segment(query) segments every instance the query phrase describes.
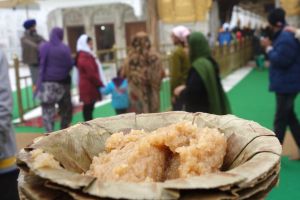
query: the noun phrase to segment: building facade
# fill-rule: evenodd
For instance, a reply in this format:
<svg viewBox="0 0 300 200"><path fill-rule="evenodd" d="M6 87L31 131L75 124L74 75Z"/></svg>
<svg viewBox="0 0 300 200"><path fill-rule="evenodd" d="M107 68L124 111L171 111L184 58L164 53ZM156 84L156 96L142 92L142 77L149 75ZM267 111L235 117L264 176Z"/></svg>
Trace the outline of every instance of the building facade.
<svg viewBox="0 0 300 200"><path fill-rule="evenodd" d="M14 55L21 56L21 52L20 39L24 33L23 22L27 19L33 18L37 20L37 31L46 39L48 39L50 30L56 26L65 28L65 42L71 42L70 45L74 51L75 43L74 35L85 32L92 37L95 38L95 47L104 48L96 44L100 42L95 35L98 30L95 26L100 25L100 29L110 30L109 28L113 27L114 35L111 39L117 45L123 46L126 41L124 38L125 23L145 21L144 9L143 1L139 0L91 0L87 1L83 0L44 0L37 3L26 6L19 6L7 9L0 9L0 47L2 47L11 61ZM109 25L106 27L102 27L102 25Z"/></svg>
<svg viewBox="0 0 300 200"><path fill-rule="evenodd" d="M63 27L65 31L65 40L70 46L74 54L76 50L76 42L78 38L83 32L94 38L95 48L100 51L114 47L121 48L126 48L130 42L133 35L139 31L148 31L153 39L153 33L157 33L158 43L163 44L171 44L171 32L172 28L178 25L184 25L188 27L193 31L200 31L206 34L209 32L216 38L218 29L221 26L220 15L219 1L213 0L157 0L155 7L157 11L157 17L152 18L157 22L149 26L149 19L156 15L155 11L149 14L149 6L153 6L149 2L153 0L49 0L38 1L34 4L31 4L25 7L17 7L13 9L0 9L0 47L4 49L10 61L14 54L20 56L21 52L20 41L24 31L22 25L24 21L29 18L34 18L38 21L37 28L38 32L47 39L50 31L54 26ZM100 58L105 61L111 59L112 55L109 53ZM125 56L125 51L121 54L121 58ZM154 28L158 30L149 30L149 27Z"/></svg>

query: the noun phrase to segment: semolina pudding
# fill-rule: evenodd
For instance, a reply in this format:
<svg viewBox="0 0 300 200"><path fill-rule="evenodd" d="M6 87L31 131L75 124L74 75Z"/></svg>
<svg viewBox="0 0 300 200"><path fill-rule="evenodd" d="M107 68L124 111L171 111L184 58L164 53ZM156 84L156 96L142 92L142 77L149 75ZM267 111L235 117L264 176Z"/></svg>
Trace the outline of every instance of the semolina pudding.
<svg viewBox="0 0 300 200"><path fill-rule="evenodd" d="M45 152L41 149L36 149L32 151L31 152L31 157L33 160L32 165L33 169L46 168L62 169L62 168L59 163L59 162L55 160L53 155Z"/></svg>
<svg viewBox="0 0 300 200"><path fill-rule="evenodd" d="M106 151L93 158L90 168L85 175L93 176L103 181L116 181L139 182L162 182L166 180L180 178L186 178L194 176L198 176L219 171L223 163L223 160L226 153L227 143L226 137L218 129L208 128L199 128L191 123L183 121L182 122L158 129L152 132L146 132L143 130L132 130L128 135L121 132L113 134L106 142Z"/></svg>

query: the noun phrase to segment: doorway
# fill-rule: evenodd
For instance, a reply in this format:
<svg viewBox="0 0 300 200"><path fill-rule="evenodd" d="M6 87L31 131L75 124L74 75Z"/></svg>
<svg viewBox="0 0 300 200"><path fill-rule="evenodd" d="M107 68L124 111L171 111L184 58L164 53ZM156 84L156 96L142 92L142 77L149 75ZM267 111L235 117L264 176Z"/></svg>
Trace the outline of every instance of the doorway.
<svg viewBox="0 0 300 200"><path fill-rule="evenodd" d="M70 49L71 47L72 54L76 54L76 49L77 41L81 35L85 33L85 31L84 26L74 26L70 27L67 27L68 45L69 43Z"/></svg>
<svg viewBox="0 0 300 200"><path fill-rule="evenodd" d="M147 31L146 26L146 22L142 21L140 22L130 22L125 24L126 38L126 45L129 46L130 46L132 39L135 35L137 33L142 31L145 32Z"/></svg>
<svg viewBox="0 0 300 200"><path fill-rule="evenodd" d="M100 24L95 26L96 42L98 51L105 50L109 50L113 48L115 44L115 37L114 24ZM114 58L114 53L112 52L104 52L100 54L100 58L102 62L108 62L113 60Z"/></svg>

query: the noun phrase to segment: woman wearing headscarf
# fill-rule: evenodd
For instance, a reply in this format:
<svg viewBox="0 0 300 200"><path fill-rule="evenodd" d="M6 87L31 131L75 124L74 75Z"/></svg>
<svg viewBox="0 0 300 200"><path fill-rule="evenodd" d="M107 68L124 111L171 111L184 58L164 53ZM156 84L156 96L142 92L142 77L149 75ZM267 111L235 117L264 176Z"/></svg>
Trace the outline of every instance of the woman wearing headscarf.
<svg viewBox="0 0 300 200"><path fill-rule="evenodd" d="M230 107L227 98L220 81L218 64L216 62L211 56L209 45L204 35L199 32L195 32L190 35L188 40L189 46L190 59L192 66L189 72L186 84L184 86L180 86L175 89L175 95L183 95L185 102L186 111L191 112L204 112L208 113L221 115L230 113Z"/></svg>
<svg viewBox="0 0 300 200"><path fill-rule="evenodd" d="M175 49L172 53L170 57L170 71L171 85L171 89L172 93L174 92L175 88L183 84L185 84L188 74L190 66L189 59L188 55L187 38L190 33L189 29L183 26L176 26L172 31L172 35L171 35ZM175 97L174 94L172 98L173 110L175 111L179 111L183 109L183 103L181 98L179 97Z"/></svg>
<svg viewBox="0 0 300 200"><path fill-rule="evenodd" d="M151 49L151 45L150 40L147 34L143 32L138 32L135 36L132 41L131 48L127 58L125 61L123 71L124 75L127 77L129 85L130 95L131 108L133 112L140 113L152 113L159 112L160 104L160 97L159 95L161 82L164 75L164 72L161 64L161 60L158 53Z"/></svg>
<svg viewBox="0 0 300 200"><path fill-rule="evenodd" d="M43 123L45 128L47 132L51 132L54 130L55 112L55 105L58 104L59 106L59 112L61 116L61 129L67 128L70 124L72 119L72 106L70 90L71 81L70 72L73 66L73 61L71 55L71 51L69 47L62 42L63 38L63 30L60 28L54 28L51 32L50 41L42 44L39 50L40 56L40 68L38 81L37 86L37 95L41 102L42 107L43 119Z"/></svg>
<svg viewBox="0 0 300 200"><path fill-rule="evenodd" d="M93 43L92 39L86 35L82 35L77 42L77 54L76 63L79 73L79 87L80 101L83 102L83 117L85 121L93 120L93 115L94 107L96 102L102 99L101 93L100 95L99 89L105 85L105 79L101 64L96 56L93 51Z"/></svg>

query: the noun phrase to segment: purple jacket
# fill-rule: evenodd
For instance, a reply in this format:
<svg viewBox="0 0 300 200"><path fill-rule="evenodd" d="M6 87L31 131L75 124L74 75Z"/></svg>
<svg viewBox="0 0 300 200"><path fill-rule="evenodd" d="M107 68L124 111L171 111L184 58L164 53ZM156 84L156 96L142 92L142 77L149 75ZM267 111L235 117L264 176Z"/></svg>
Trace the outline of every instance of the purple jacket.
<svg viewBox="0 0 300 200"><path fill-rule="evenodd" d="M37 88L40 89L41 83L49 81L54 82L58 82L66 80L69 76L73 66L73 61L71 56L71 52L70 48L66 45L62 43L63 37L63 30L60 28L54 28L51 33L50 37L50 41L42 44L39 49L40 59L40 66L39 77L37 85Z"/></svg>

